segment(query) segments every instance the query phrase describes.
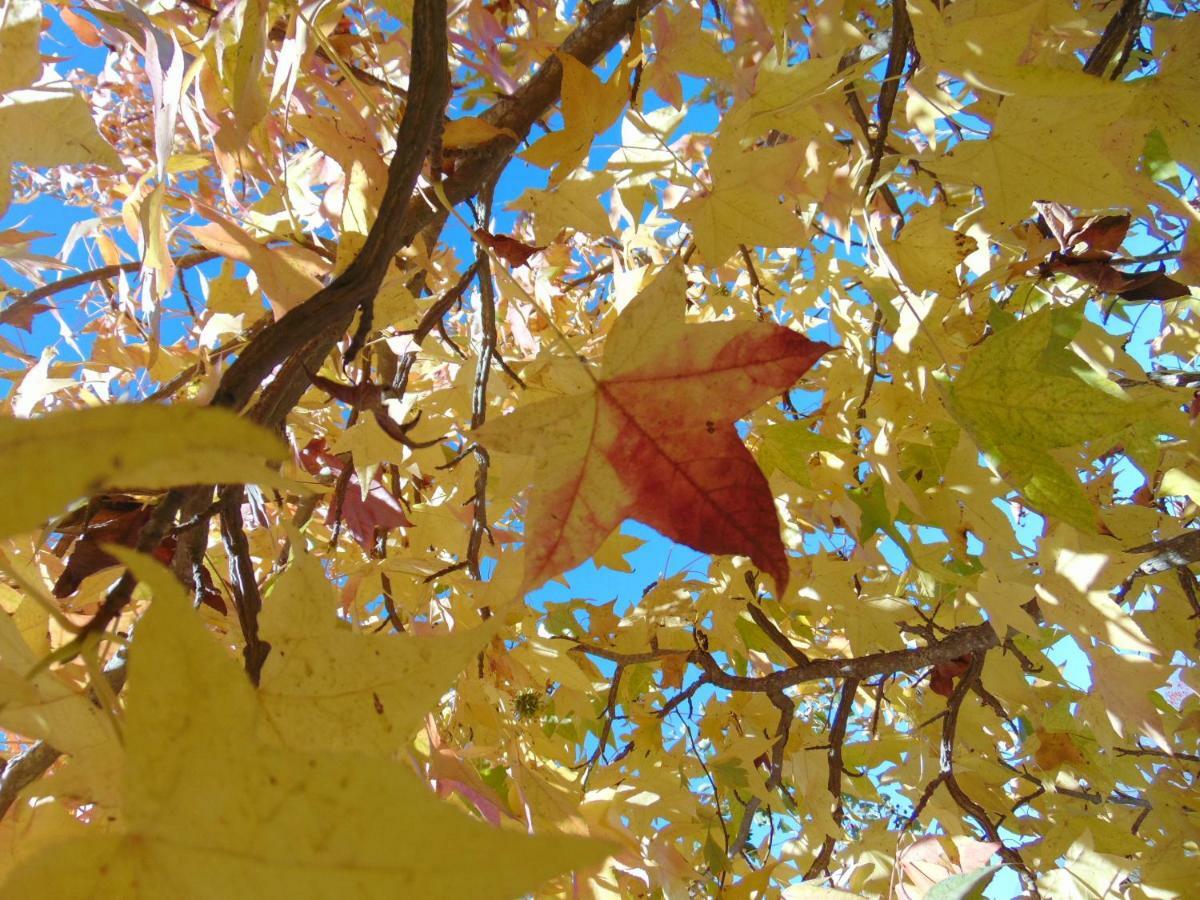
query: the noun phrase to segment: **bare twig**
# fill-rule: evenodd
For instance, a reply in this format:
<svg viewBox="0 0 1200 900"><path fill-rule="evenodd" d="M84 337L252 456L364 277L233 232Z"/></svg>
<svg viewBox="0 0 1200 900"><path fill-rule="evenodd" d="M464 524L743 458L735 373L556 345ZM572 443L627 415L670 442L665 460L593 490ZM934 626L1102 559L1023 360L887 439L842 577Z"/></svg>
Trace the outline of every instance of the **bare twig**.
<svg viewBox="0 0 1200 900"><path fill-rule="evenodd" d="M866 191L870 192L880 168L887 141L896 98L903 69L912 45L913 33L905 3L896 1L892 5L893 18L887 64L877 100L876 113L876 130L871 149L871 161L866 180Z"/></svg>
<svg viewBox="0 0 1200 900"><path fill-rule="evenodd" d="M844 815L841 783L845 769L843 758L845 737L856 694L861 681L850 677L843 686L838 705L831 722L829 737L827 786L832 798L834 823L840 826ZM805 875L805 879L811 879L822 873L828 874L829 866L837 840L836 835L826 835L819 852Z"/></svg>
<svg viewBox="0 0 1200 900"><path fill-rule="evenodd" d="M258 616L261 609L261 598L242 518L241 507L245 493L244 487L237 485L222 489L220 522L222 535L229 561L229 569L236 609L244 640L243 654L247 673L255 686L259 683L262 668L271 646L258 636Z"/></svg>
<svg viewBox="0 0 1200 900"><path fill-rule="evenodd" d="M915 672L941 662L947 662L968 654L981 653L998 645L999 640L989 623L954 629L942 639L932 641L926 646L884 652L846 659L816 659L762 676L740 676L726 673L707 650L655 649L631 653L623 653L604 647L576 643L571 650L626 665L653 662L671 656L687 655L688 661L701 668L708 683L728 691L769 693L802 683L824 679L856 678L861 679L904 672Z"/></svg>
<svg viewBox="0 0 1200 900"><path fill-rule="evenodd" d="M0 325L8 324L17 319L40 301L46 298L74 288L113 278L123 273L127 274L140 271L144 263L140 261L105 266L80 273L42 286L22 294L16 301L0 313ZM179 271L202 264L217 258L219 254L208 251L197 251L179 258L173 263Z"/></svg>

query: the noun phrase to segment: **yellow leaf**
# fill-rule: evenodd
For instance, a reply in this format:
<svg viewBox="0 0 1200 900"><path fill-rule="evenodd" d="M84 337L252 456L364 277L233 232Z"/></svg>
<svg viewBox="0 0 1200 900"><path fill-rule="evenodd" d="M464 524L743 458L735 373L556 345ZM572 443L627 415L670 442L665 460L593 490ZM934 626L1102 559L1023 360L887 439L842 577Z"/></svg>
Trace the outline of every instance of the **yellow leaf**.
<svg viewBox="0 0 1200 900"><path fill-rule="evenodd" d="M262 83L267 24L267 0L244 0L239 5L240 16L236 15L223 20L218 39L224 59L224 72L231 99L231 107L239 127L247 131L259 123L267 112L267 96Z"/></svg>
<svg viewBox="0 0 1200 900"><path fill-rule="evenodd" d="M1072 845L1066 855L1064 868L1053 870L1037 878L1037 886L1043 896L1058 898L1062 900L1092 900L1122 895L1121 884L1136 866L1131 861L1121 857L1098 853L1092 849L1093 841L1090 833L1085 829L1081 838Z"/></svg>
<svg viewBox="0 0 1200 900"><path fill-rule="evenodd" d="M40 802L35 805L18 802L13 805L0 822L0 879L5 878L21 862L43 848L82 835L86 827L59 803Z"/></svg>
<svg viewBox="0 0 1200 900"><path fill-rule="evenodd" d="M1155 31L1155 48L1166 55L1159 76L1139 83L1149 102L1146 113L1163 134L1172 158L1196 170L1200 165L1200 138L1197 134L1195 110L1200 103L1200 28L1194 16L1188 16L1176 21L1167 21L1157 24Z"/></svg>
<svg viewBox="0 0 1200 900"><path fill-rule="evenodd" d="M976 249L976 240L951 228L944 222L942 209L935 206L922 209L910 218L897 239L884 241L884 247L907 287L916 292L927 291L950 297L956 296L961 288L957 271L965 258Z"/></svg>
<svg viewBox="0 0 1200 900"><path fill-rule="evenodd" d="M1172 751L1172 741L1165 735L1162 717L1152 699L1160 690L1167 686L1171 673L1170 667L1141 656L1118 653L1104 646L1095 646L1089 652L1095 688L1102 700L1109 720L1115 731L1129 741L1134 741L1143 736L1168 753Z"/></svg>
<svg viewBox="0 0 1200 900"><path fill-rule="evenodd" d="M404 766L367 756L289 751L257 743L254 736L257 702L252 687L231 656L205 632L169 571L147 559L125 551L121 556L157 597L140 623L131 653L126 724L126 810L116 833L51 844L20 867L0 890L5 896L158 898L179 896L260 897L437 897L506 898L529 892L556 874L599 864L609 852L607 844L559 835L537 836L490 828L442 802Z"/></svg>
<svg viewBox="0 0 1200 900"><path fill-rule="evenodd" d="M915 40L923 65L952 73L975 88L1002 94L1067 97L1093 94L1102 87L1099 79L1084 73L1072 55L1058 52L1056 42L1063 34L1080 30L1082 18L1072 5L1041 0L1002 0L998 2L967 2L941 11L931 0L907 0Z"/></svg>
<svg viewBox="0 0 1200 900"><path fill-rule="evenodd" d="M44 740L63 752L85 762L89 789L94 793L88 799L110 802L120 756L120 747L110 719L82 693L61 680L55 673L44 670L29 678L29 674L39 661L20 634L17 624L8 614L0 612L0 728L29 738Z"/></svg>
<svg viewBox="0 0 1200 900"><path fill-rule="evenodd" d="M283 460L287 448L271 433L224 410L177 405L120 405L58 412L34 420L0 418L0 480L7 488L0 512L0 538L30 530L84 496L117 487L150 489L199 483L280 483L280 477L263 464L269 460ZM52 477L30 478L34 473L53 473Z"/></svg>
<svg viewBox="0 0 1200 900"><path fill-rule="evenodd" d="M585 173L562 182L553 190L529 190L507 206L511 209L522 210L533 214L534 242L542 246L554 240L565 227L597 238L605 236L612 232L608 215L599 198L613 186L613 177L606 173Z"/></svg>
<svg viewBox="0 0 1200 900"><path fill-rule="evenodd" d="M670 212L675 218L691 226L700 256L712 266L723 264L742 245L774 248L802 245L806 239L807 229L794 211L794 203L783 197L787 183L795 176L802 162L804 147L801 142L793 142L776 147L742 152L734 135L720 139L710 158L709 167L713 184L706 195L679 204Z"/></svg>
<svg viewBox="0 0 1200 900"><path fill-rule="evenodd" d="M210 224L189 229L202 246L231 260L247 264L254 272L261 288L268 296L278 317L316 293L323 286L317 276L324 270L325 264L313 252L293 246L269 248L256 240L235 224L221 218L214 213L209 213Z"/></svg>
<svg viewBox="0 0 1200 900"><path fill-rule="evenodd" d="M733 107L722 123L722 132L735 130L744 137L758 136L775 129L807 142L813 135L821 132L824 122L813 101L823 94L839 89L840 82L834 78L840 63L836 57L806 60L791 66L783 66L768 61L759 67L753 93Z"/></svg>
<svg viewBox="0 0 1200 900"><path fill-rule="evenodd" d="M542 168L554 167L550 179L550 187L558 184L585 160L594 137L613 123L627 99L626 67L620 66L606 85L592 70L566 52L558 56L563 68L562 85L562 100L563 130L545 135L522 154L522 158Z"/></svg>
<svg viewBox="0 0 1200 900"><path fill-rule="evenodd" d="M973 184L981 187L986 201L980 216L987 222L1010 226L1031 215L1033 201L1049 199L1088 210L1144 205L1152 195L1153 184L1133 170L1142 148L1145 128L1135 121L1139 93L1129 85L1092 79L1096 87L1092 94L1061 97L1014 96L1006 98L997 115L990 138L961 141L947 156L923 160L943 179L957 184Z"/></svg>
<svg viewBox="0 0 1200 900"><path fill-rule="evenodd" d="M1163 473L1159 489L1160 496L1186 496L1194 503L1200 504L1200 481L1184 470L1174 467Z"/></svg>
<svg viewBox="0 0 1200 900"><path fill-rule="evenodd" d="M497 137L508 136L514 140L518 140L518 135L507 127L497 127L479 116L448 121L445 126L442 137L443 147L447 149L463 149L472 148L489 142Z"/></svg>
<svg viewBox="0 0 1200 900"><path fill-rule="evenodd" d="M299 548L299 541L293 541L294 559L267 598L261 620L263 636L272 646L261 677L260 694L264 715L261 731L284 745L297 748L321 746L391 755L406 745L424 715L432 709L454 679L490 641L496 629L487 625L442 636L357 635L336 617L337 600L318 560Z"/></svg>
<svg viewBox="0 0 1200 900"><path fill-rule="evenodd" d="M35 654L44 656L50 652L48 633L49 616L45 608L36 599L23 595L13 587L0 582L0 608L10 615L24 641Z"/></svg>
<svg viewBox="0 0 1200 900"><path fill-rule="evenodd" d="M259 317L266 311L260 294L250 292L244 278L238 278L233 275L233 263L226 261L222 267L221 273L209 282L207 301L207 308L210 312L235 316L248 315L249 319L243 320L249 322Z"/></svg>
<svg viewBox="0 0 1200 900"><path fill-rule="evenodd" d="M41 30L41 3L36 0L8 0L0 10L0 92L6 92L25 87L34 82L41 73L42 65L38 44Z"/></svg>
<svg viewBox="0 0 1200 900"><path fill-rule="evenodd" d="M361 494L365 499L371 488L373 476L381 463L390 462L400 465L405 462L407 450L379 427L373 415L367 414L354 425L339 434L330 446L331 453L350 452Z"/></svg>
<svg viewBox="0 0 1200 900"><path fill-rule="evenodd" d="M605 540L593 557L594 564L599 568L606 568L616 571L630 573L634 571L632 565L625 559L625 555L635 551L646 543L641 539L616 531Z"/></svg>
<svg viewBox="0 0 1200 900"><path fill-rule="evenodd" d="M123 165L115 150L102 138L97 130L87 103L79 95L37 90L24 90L9 94L0 101L0 216L7 210L11 195L10 166L17 162L34 167L45 167L66 164L96 163L117 171L123 170Z"/></svg>

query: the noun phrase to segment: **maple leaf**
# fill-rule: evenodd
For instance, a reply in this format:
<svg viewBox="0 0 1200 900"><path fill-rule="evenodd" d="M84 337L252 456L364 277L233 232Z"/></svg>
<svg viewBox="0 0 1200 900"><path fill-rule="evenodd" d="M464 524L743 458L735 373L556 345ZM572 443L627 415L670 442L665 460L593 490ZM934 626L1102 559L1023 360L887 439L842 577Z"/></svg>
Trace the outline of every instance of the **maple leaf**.
<svg viewBox="0 0 1200 900"><path fill-rule="evenodd" d="M1017 96L1007 98L1000 107L988 140L964 140L934 162L940 177L961 184L978 184L987 200L982 212L987 221L1012 225L1029 215L1032 202L1048 198L1088 209L1143 205L1152 195L1153 184L1133 170L1132 163L1142 148L1143 134L1133 116L1140 95L1127 85L1093 79L1094 89L1090 95L1055 97Z"/></svg>
<svg viewBox="0 0 1200 900"><path fill-rule="evenodd" d="M41 479L34 488L8 496L0 514L0 535L13 535L32 528L77 498L106 487L154 488L199 483L249 482L284 485L288 483L264 465L265 460L281 460L285 446L267 431L224 410L177 405L169 406L147 404L113 406L56 412L35 420L0 419L0 480L12 484L41 469L56 472L55 480Z"/></svg>
<svg viewBox="0 0 1200 900"><path fill-rule="evenodd" d="M17 162L37 167L94 162L119 172L123 167L117 152L100 135L91 116L89 105L81 96L32 89L11 92L0 101L0 215L7 210L11 198L10 165Z"/></svg>
<svg viewBox="0 0 1200 900"><path fill-rule="evenodd" d="M399 750L456 677L492 638L496 629L487 625L440 636L356 634L346 629L337 616L337 599L319 561L305 550L302 536L292 536L293 559L269 595L262 619L263 632L273 647L263 669L259 697L264 711L260 728L285 745L299 749L327 745L330 749L368 751L390 754Z"/></svg>
<svg viewBox="0 0 1200 900"><path fill-rule="evenodd" d="M525 589L529 589L589 558L625 518L636 518L674 540L706 553L744 555L772 576L781 595L787 585L788 569L772 495L765 478L736 432L735 421L792 386L830 347L784 327L758 322L723 322L685 326L682 315L687 282L681 265L672 262L621 314L609 335L602 369L585 392L542 401L478 429L476 438L492 450L535 456L540 474L528 510Z"/></svg>
<svg viewBox="0 0 1200 900"><path fill-rule="evenodd" d="M302 468L311 474L320 474L325 470L332 472L340 485L345 478L345 485L330 503L326 521L331 524L343 520L356 540L362 547L369 549L374 546L376 529L390 530L399 527L406 527L412 524L401 505L376 475L363 490L357 476L339 456L328 452L323 438L315 438L299 452L299 461Z"/></svg>
<svg viewBox="0 0 1200 900"><path fill-rule="evenodd" d="M750 151L741 150L737 132L719 138L708 163L713 183L707 193L680 204L671 211L673 216L692 227L699 253L711 265L723 264L742 244L770 247L796 246L804 243L808 230L793 210L794 203L779 200L787 191L788 182L796 175L803 158L804 146L798 142Z"/></svg>
<svg viewBox="0 0 1200 900"><path fill-rule="evenodd" d="M53 843L21 865L5 884L6 896L120 897L296 895L507 897L526 893L554 874L599 863L610 850L601 842L559 835L534 836L495 829L471 819L435 797L405 766L376 757L294 751L259 742L255 736L258 702L250 683L231 657L203 630L171 573L143 556L118 550L121 559L154 591L155 600L141 621L130 661L130 702L125 725L125 809L116 833ZM216 737L248 751L231 754L211 752ZM172 737L171 751L164 753L163 735Z"/></svg>
<svg viewBox="0 0 1200 900"><path fill-rule="evenodd" d="M1066 345L1070 333L1079 328L1078 312L1048 308L1001 329L973 351L946 393L952 413L975 437L981 449L999 458L1007 469L1007 476L1035 504L1086 531L1096 530L1096 513L1072 472L1068 473L1046 451L1104 437L1136 423L1150 412L1110 382L1098 379Z"/></svg>
<svg viewBox="0 0 1200 900"><path fill-rule="evenodd" d="M482 228L477 228L474 232L475 237L483 244L494 251L497 255L514 268L525 265L533 255L544 250L546 246L535 246L527 244L510 236L494 234Z"/></svg>
<svg viewBox="0 0 1200 900"><path fill-rule="evenodd" d="M611 232L608 215L599 198L613 186L613 177L606 173L587 173L586 176L577 176L560 183L554 191L529 190L508 205L509 209L521 210L532 214L534 238L540 243L547 244L555 239L565 227L594 236L604 236Z"/></svg>
<svg viewBox="0 0 1200 900"><path fill-rule="evenodd" d="M91 793L90 799L108 804L117 792L114 778L121 764L119 739L111 721L95 704L56 673L36 670L41 653L35 654L21 634L15 621L7 613L0 612L0 727L7 732L45 740L72 757L72 765L82 764L84 781Z"/></svg>
<svg viewBox="0 0 1200 900"><path fill-rule="evenodd" d="M547 134L522 153L523 158L542 168L554 167L550 177L550 187L558 184L586 159L594 137L612 124L628 98L626 65L620 65L606 84L594 72L570 54L560 52L557 57L562 66L562 112L564 129Z"/></svg>

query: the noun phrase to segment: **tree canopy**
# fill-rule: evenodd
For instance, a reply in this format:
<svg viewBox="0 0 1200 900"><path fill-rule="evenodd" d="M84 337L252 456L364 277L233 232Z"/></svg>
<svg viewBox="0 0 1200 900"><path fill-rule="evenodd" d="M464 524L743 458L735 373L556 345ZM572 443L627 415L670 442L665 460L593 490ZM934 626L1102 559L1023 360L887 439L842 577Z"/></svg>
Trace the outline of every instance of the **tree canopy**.
<svg viewBox="0 0 1200 900"><path fill-rule="evenodd" d="M157 0L0 3L0 497L0 716L8 757L0 776L0 890L5 896L754 897L1188 897L1200 868L1200 587L1191 566L1200 561L1200 246L1200 19L1191 0L613 0L560 4L539 0ZM643 552L678 545L687 561L665 570Z"/></svg>

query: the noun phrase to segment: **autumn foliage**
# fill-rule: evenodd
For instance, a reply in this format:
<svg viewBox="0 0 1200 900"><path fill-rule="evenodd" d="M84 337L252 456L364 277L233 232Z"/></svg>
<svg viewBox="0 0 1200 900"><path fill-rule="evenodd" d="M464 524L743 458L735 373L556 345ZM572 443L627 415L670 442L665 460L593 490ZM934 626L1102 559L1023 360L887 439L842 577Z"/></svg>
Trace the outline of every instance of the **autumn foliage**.
<svg viewBox="0 0 1200 900"><path fill-rule="evenodd" d="M1200 562L1200 249L1200 19L1191 0L914 0L857 4L826 0L377 1L168 0L160 2L0 2L0 557L0 895L16 897L979 897L1189 897L1200 869L1200 585L1191 566Z"/></svg>

